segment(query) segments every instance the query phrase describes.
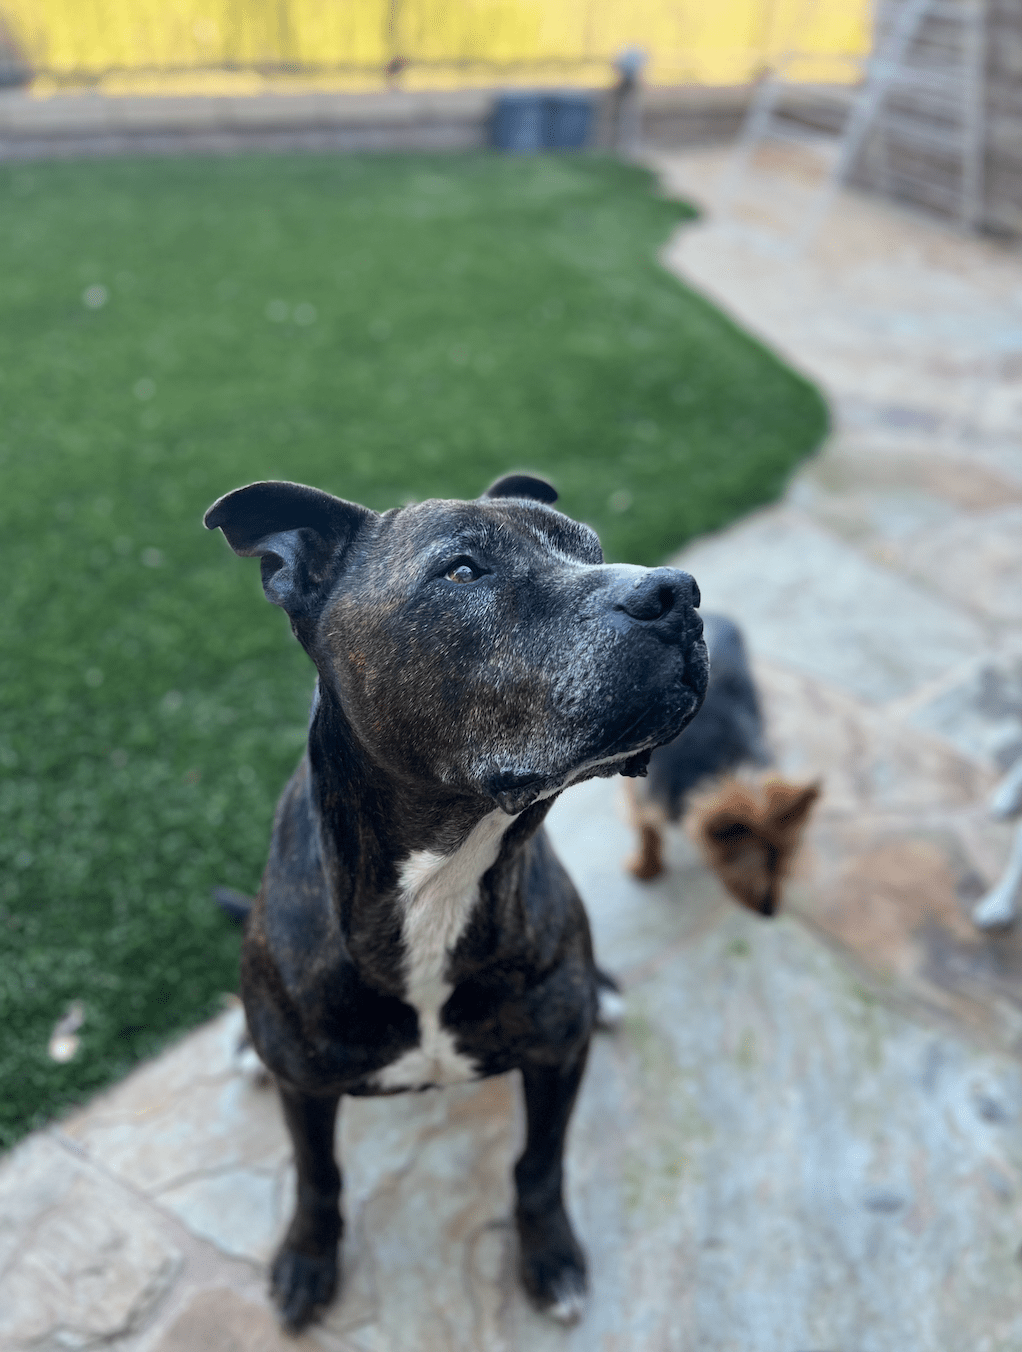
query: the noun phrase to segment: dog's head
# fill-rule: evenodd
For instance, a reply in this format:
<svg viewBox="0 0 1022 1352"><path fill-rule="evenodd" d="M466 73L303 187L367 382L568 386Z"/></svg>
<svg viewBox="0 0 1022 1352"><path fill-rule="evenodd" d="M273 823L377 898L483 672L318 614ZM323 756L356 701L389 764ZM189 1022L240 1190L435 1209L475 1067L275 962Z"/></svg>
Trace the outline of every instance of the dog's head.
<svg viewBox="0 0 1022 1352"><path fill-rule="evenodd" d="M767 781L760 790L737 781L728 781L713 794L694 804L689 826L708 863L731 894L748 909L769 917L779 910L781 889L812 807L821 793L821 784L795 785L777 779Z"/></svg>
<svg viewBox="0 0 1022 1352"><path fill-rule="evenodd" d="M317 665L321 681L336 693L355 735L375 762L398 776L489 797L511 814L568 784L597 774L640 772L651 749L675 737L700 707L708 678L697 587L689 575L676 570L605 565L597 535L551 507L557 495L548 483L523 474L501 478L476 502L432 500L380 514L305 486L276 482L253 484L225 495L207 511L205 525L221 528L236 553L260 557L265 594L288 613L295 633Z"/></svg>

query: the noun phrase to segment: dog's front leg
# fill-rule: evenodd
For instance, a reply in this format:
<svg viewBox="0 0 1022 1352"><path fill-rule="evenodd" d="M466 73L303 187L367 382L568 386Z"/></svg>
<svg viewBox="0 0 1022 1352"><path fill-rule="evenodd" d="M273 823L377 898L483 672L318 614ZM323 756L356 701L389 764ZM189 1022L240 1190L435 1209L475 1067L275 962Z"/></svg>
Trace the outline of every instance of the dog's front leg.
<svg viewBox="0 0 1022 1352"><path fill-rule="evenodd" d="M516 1220L520 1247L520 1273L523 1286L539 1308L567 1323L579 1319L587 1286L586 1259L575 1237L562 1200L563 1154L566 1130L586 1062L587 1046L575 1061L557 1068L522 1067L522 1076L527 1118L527 1144L514 1169L517 1194Z"/></svg>
<svg viewBox="0 0 1022 1352"><path fill-rule="evenodd" d="M343 1226L339 1209L341 1175L334 1156L334 1135L339 1096L315 1097L278 1083L286 1123L293 1143L297 1175L297 1205L291 1224L271 1267L271 1292L283 1327L294 1332L308 1324L318 1309L330 1302L336 1288L338 1263L337 1252Z"/></svg>

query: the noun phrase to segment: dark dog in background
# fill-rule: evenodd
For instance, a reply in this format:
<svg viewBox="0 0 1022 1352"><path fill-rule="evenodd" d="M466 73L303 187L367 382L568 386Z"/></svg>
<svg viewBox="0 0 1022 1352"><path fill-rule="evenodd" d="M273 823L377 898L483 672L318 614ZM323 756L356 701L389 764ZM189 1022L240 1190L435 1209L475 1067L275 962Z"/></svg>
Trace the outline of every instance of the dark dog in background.
<svg viewBox="0 0 1022 1352"><path fill-rule="evenodd" d="M795 785L774 779L756 787L728 777L742 767L767 767L771 761L759 699L739 628L724 616L708 614L702 618L711 668L707 693L699 713L677 739L652 753L647 780L628 785L631 817L638 834L638 850L627 865L635 877L648 881L663 872L663 832L669 824L678 822L691 806L689 826L710 867L737 901L762 915L773 915L779 906L781 886L820 788L818 784Z"/></svg>
<svg viewBox="0 0 1022 1352"><path fill-rule="evenodd" d="M297 484L260 482L228 494L210 508L205 525L222 529L235 553L259 557L265 596L283 609L319 672L306 753L279 801L263 883L246 922L241 983L249 1036L278 1085L297 1166L297 1209L271 1270L271 1291L285 1328L301 1329L333 1295L337 1279L341 1177L333 1153L340 1096L391 1094L520 1070L526 1109L526 1144L514 1170L520 1279L537 1306L564 1320L579 1316L587 1266L563 1205L561 1168L566 1128L582 1076L602 985L583 905L542 830L543 819L562 788L590 777L641 774L653 749L673 739L697 711L706 689L707 663L695 582L677 569L605 565L596 534L551 508L557 494L542 480L512 474L475 502L429 501L381 514Z"/></svg>

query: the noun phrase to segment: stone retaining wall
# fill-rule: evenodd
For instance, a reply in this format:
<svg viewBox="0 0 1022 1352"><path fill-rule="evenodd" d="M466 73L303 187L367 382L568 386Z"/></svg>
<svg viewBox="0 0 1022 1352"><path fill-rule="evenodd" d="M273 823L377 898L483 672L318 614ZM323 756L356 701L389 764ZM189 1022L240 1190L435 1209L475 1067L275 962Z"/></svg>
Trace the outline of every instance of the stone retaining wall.
<svg viewBox="0 0 1022 1352"><path fill-rule="evenodd" d="M468 149L486 145L496 91L483 89L416 93L399 91L360 95L320 93L214 97L110 97L88 92L37 98L21 91L0 92L0 161L158 153L229 153L247 150L419 151ZM642 140L653 147L673 147L724 140L737 132L749 102L745 88L682 87L645 90L642 96ZM597 90L602 103L598 139L605 145L612 140L608 96Z"/></svg>

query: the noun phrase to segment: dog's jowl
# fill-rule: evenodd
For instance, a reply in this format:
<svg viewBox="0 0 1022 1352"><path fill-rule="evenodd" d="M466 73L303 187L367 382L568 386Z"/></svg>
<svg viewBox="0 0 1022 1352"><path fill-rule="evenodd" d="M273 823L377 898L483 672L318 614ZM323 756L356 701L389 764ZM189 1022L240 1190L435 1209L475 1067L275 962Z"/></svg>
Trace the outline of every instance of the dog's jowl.
<svg viewBox="0 0 1022 1352"><path fill-rule="evenodd" d="M652 749L674 737L698 709L708 681L696 585L683 571L604 565L596 534L554 510L555 492L541 480L515 474L499 481L478 502L429 501L381 515L299 484L259 483L228 493L205 516L239 554L260 557L265 595L283 608L319 673L306 753L279 802L263 884L248 921L242 960L242 989L252 1041L278 1083L298 1169L297 1209L272 1268L272 1292L285 1326L298 1329L334 1294L341 1223L333 1129L340 1095L383 1095L520 1070L528 1135L515 1173L521 1280L537 1305L564 1319L577 1318L586 1286L585 1260L561 1200L564 1139L597 1010L597 977L585 911L542 830L543 817L562 788L595 775L640 774Z"/></svg>

